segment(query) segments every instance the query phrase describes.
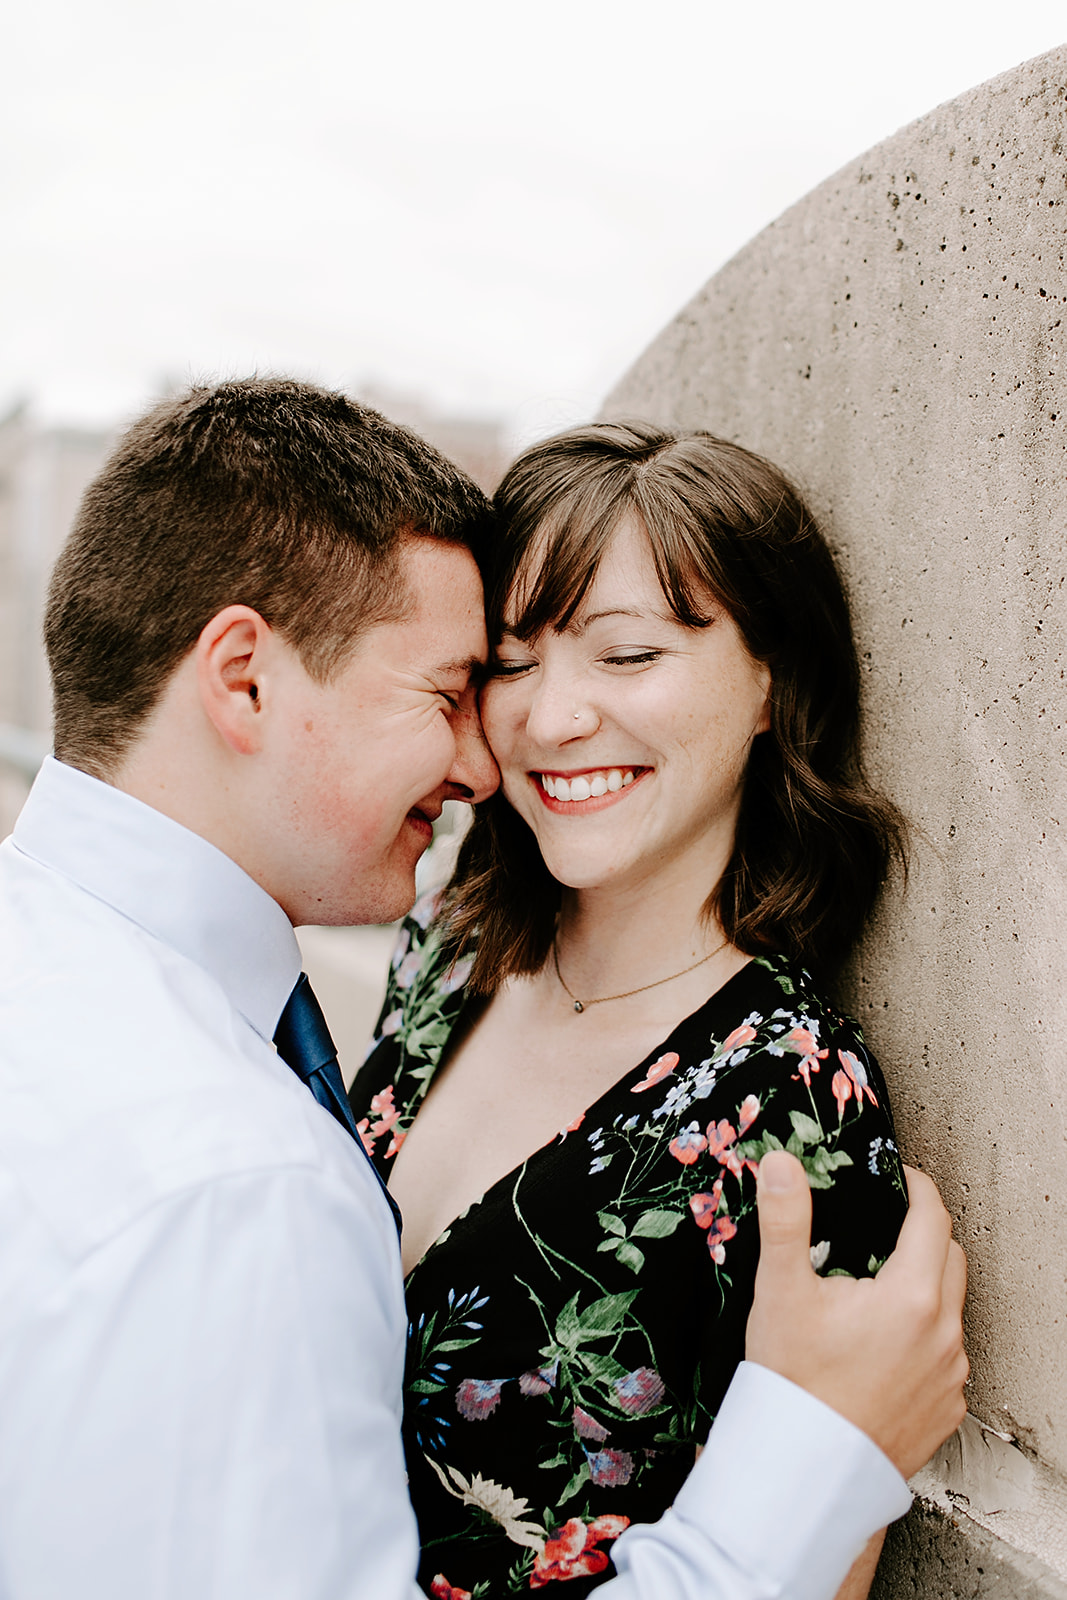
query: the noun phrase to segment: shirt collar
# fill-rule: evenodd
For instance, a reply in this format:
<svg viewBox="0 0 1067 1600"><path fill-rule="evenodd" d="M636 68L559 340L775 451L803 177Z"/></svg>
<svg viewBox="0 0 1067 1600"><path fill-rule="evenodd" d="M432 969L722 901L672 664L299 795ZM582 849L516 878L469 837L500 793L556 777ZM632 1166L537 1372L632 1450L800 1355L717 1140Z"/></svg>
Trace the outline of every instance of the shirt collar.
<svg viewBox="0 0 1067 1600"><path fill-rule="evenodd" d="M219 982L236 1008L264 1038L270 1039L301 968L301 956L292 926L279 905L229 857L207 841L141 801L73 767L47 757L14 830L14 843L24 854L52 868L209 972Z"/></svg>

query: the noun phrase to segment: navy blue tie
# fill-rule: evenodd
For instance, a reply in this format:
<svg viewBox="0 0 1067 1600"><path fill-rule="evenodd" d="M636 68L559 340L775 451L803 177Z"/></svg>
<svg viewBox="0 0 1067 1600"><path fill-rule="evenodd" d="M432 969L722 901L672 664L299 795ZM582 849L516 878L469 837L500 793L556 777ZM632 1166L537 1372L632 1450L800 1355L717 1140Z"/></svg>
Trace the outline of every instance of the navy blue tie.
<svg viewBox="0 0 1067 1600"><path fill-rule="evenodd" d="M399 1233L402 1222L399 1209L366 1151L352 1114L339 1066L336 1049L323 1014L306 973L301 973L283 1011L274 1035L274 1041L279 1055L310 1089L315 1098L351 1135L361 1153L371 1166L391 1208Z"/></svg>

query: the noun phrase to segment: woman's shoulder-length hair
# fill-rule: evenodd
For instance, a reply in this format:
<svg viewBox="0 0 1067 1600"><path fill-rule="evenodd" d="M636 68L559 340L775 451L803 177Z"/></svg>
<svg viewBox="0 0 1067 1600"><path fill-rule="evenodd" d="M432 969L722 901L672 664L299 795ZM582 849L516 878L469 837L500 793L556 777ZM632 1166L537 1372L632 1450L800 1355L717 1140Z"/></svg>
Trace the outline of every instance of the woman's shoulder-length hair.
<svg viewBox="0 0 1067 1600"><path fill-rule="evenodd" d="M710 621L709 598L730 612L752 656L769 667L772 681L770 730L754 739L745 781L733 853L720 882L709 885L705 913L717 916L728 939L750 956L781 952L823 973L836 967L860 931L894 860L906 868L906 826L898 809L867 782L860 754L860 677L846 594L832 554L808 506L784 473L761 456L705 432L677 434L638 422L597 424L570 430L528 450L511 466L496 494L501 543L488 564L486 601L490 638L499 637L506 609L509 629L525 639L567 625L580 606L620 520L636 516L646 529L657 574L671 610L684 625L700 629ZM551 950L561 895L527 826L499 793L477 807L444 905L457 950L477 942L471 986L490 994L506 976L538 971Z"/></svg>

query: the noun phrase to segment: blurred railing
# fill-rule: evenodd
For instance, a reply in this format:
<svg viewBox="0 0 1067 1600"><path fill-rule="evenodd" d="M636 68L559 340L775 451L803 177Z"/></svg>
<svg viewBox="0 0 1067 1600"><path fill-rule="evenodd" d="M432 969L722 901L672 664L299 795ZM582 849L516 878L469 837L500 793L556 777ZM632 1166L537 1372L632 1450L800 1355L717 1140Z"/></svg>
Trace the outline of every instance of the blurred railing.
<svg viewBox="0 0 1067 1600"><path fill-rule="evenodd" d="M0 764L14 769L31 782L51 747L47 736L12 725L0 722Z"/></svg>

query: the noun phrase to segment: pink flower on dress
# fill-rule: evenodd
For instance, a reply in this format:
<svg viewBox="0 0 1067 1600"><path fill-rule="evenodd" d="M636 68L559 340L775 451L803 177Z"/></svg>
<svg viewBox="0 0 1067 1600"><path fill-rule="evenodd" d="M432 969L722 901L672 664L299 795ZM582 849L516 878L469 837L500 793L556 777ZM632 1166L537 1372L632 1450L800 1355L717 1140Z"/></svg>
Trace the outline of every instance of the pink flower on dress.
<svg viewBox="0 0 1067 1600"><path fill-rule="evenodd" d="M407 1136L407 1130L398 1130L394 1131L391 1141L386 1151L386 1158L394 1157L398 1153L404 1142Z"/></svg>
<svg viewBox="0 0 1067 1600"><path fill-rule="evenodd" d="M641 1092L653 1086L677 1067L680 1058L676 1052L667 1052L662 1055L650 1066L644 1079L632 1088L631 1093Z"/></svg>
<svg viewBox="0 0 1067 1600"><path fill-rule="evenodd" d="M743 1102L739 1110L739 1135L743 1135L756 1119L759 1114L761 1107L760 1100L753 1094L749 1094Z"/></svg>
<svg viewBox="0 0 1067 1600"><path fill-rule="evenodd" d="M852 1079L843 1071L839 1070L834 1074L831 1084L832 1091L837 1102L838 1107L839 1121L843 1116L845 1107L852 1094Z"/></svg>
<svg viewBox="0 0 1067 1600"><path fill-rule="evenodd" d="M723 1185L723 1179L720 1175L710 1193L699 1193L690 1197L689 1206L698 1227L706 1230L711 1228L720 1203Z"/></svg>
<svg viewBox="0 0 1067 1600"><path fill-rule="evenodd" d="M565 1139L567 1134L577 1131L582 1124L585 1118L585 1112L583 1111L571 1122L561 1129L558 1136L561 1140Z"/></svg>
<svg viewBox="0 0 1067 1600"><path fill-rule="evenodd" d="M695 1121L687 1127L681 1130L668 1146L669 1153L683 1165L690 1165L696 1162L708 1146L708 1142L704 1135L700 1133L698 1125Z"/></svg>
<svg viewBox="0 0 1067 1600"><path fill-rule="evenodd" d="M435 890L425 895L418 900L410 913L410 918L421 928L425 930L436 917L443 898L443 890Z"/></svg>
<svg viewBox="0 0 1067 1600"><path fill-rule="evenodd" d="M714 1262L718 1265L722 1265L725 1260L725 1252L724 1245L736 1235L737 1231L736 1223L726 1214L715 1217L713 1225L708 1234L708 1248Z"/></svg>
<svg viewBox="0 0 1067 1600"><path fill-rule="evenodd" d="M747 1023L736 1027L723 1042L720 1048L719 1054L724 1056L746 1044L750 1043L756 1036L756 1029Z"/></svg>
<svg viewBox="0 0 1067 1600"><path fill-rule="evenodd" d="M599 1443L607 1439L608 1435L608 1430L594 1418L580 1407L575 1405L573 1411L573 1423L575 1431L579 1438L592 1440Z"/></svg>
<svg viewBox="0 0 1067 1600"><path fill-rule="evenodd" d="M630 1524L630 1519L624 1515L610 1514L605 1514L596 1518L589 1524L588 1537L594 1542L613 1540L620 1536Z"/></svg>
<svg viewBox="0 0 1067 1600"><path fill-rule="evenodd" d="M498 1406L504 1380L488 1380L464 1379L457 1388L455 1398L457 1410L467 1420L485 1420Z"/></svg>
<svg viewBox="0 0 1067 1600"><path fill-rule="evenodd" d="M866 1069L854 1053L839 1049L838 1056L842 1066L853 1084L857 1102L861 1104L864 1093L872 1105L877 1107L878 1103L873 1091L870 1087Z"/></svg>
<svg viewBox="0 0 1067 1600"><path fill-rule="evenodd" d="M631 1453L610 1448L587 1456L590 1469L591 1482L596 1486L610 1488L622 1487L629 1483L634 1469L634 1457Z"/></svg>
<svg viewBox="0 0 1067 1600"><path fill-rule="evenodd" d="M555 1386L558 1367L558 1362L548 1367L532 1370L521 1374L518 1380L520 1393L527 1397L540 1396L548 1392Z"/></svg>
<svg viewBox="0 0 1067 1600"><path fill-rule="evenodd" d="M665 1385L659 1374L652 1368L640 1367L615 1380L613 1386L621 1409L633 1416L643 1415L661 1404L665 1391Z"/></svg>
<svg viewBox="0 0 1067 1600"><path fill-rule="evenodd" d="M403 958L397 967L395 973L395 981L398 988L403 989L410 988L419 972L422 962L422 951L409 951Z"/></svg>
<svg viewBox="0 0 1067 1600"><path fill-rule="evenodd" d="M737 1134L735 1130L728 1120L722 1119L717 1124L713 1122L708 1125L707 1134L709 1153L721 1160L725 1151L736 1142Z"/></svg>
<svg viewBox="0 0 1067 1600"><path fill-rule="evenodd" d="M370 1111L380 1119L370 1127L371 1138L376 1140L394 1127L399 1118L400 1113L394 1102L394 1087L390 1084L381 1092L373 1097L370 1104Z"/></svg>
<svg viewBox="0 0 1067 1600"><path fill-rule="evenodd" d="M819 1071L819 1061L826 1059L829 1053L828 1048L818 1050L818 1041L811 1031L798 1025L781 1041L783 1047L792 1051L803 1058L800 1063L798 1073L793 1075L794 1080L802 1079L810 1091L810 1075Z"/></svg>
<svg viewBox="0 0 1067 1600"><path fill-rule="evenodd" d="M466 984L473 966L473 956L465 956L453 964L445 976L441 986L443 992L449 994L456 992Z"/></svg>
<svg viewBox="0 0 1067 1600"><path fill-rule="evenodd" d="M744 1165L736 1150L737 1132L726 1119L721 1119L718 1124L710 1123L707 1129L708 1149L711 1154L736 1177L740 1179L743 1173Z"/></svg>
<svg viewBox="0 0 1067 1600"><path fill-rule="evenodd" d="M546 1543L543 1551L536 1558L530 1580L530 1588L540 1588L552 1580L561 1581L600 1573L608 1566L608 1555L595 1547L600 1543L615 1540L630 1524L629 1517L607 1514L598 1517L587 1525L578 1518L569 1519Z"/></svg>
<svg viewBox="0 0 1067 1600"><path fill-rule="evenodd" d="M374 1140L369 1131L369 1118L364 1116L356 1125L361 1142L368 1156L373 1157L374 1153Z"/></svg>
<svg viewBox="0 0 1067 1600"><path fill-rule="evenodd" d="M471 1592L450 1584L442 1574L438 1574L432 1581L430 1593L433 1600L472 1600Z"/></svg>

